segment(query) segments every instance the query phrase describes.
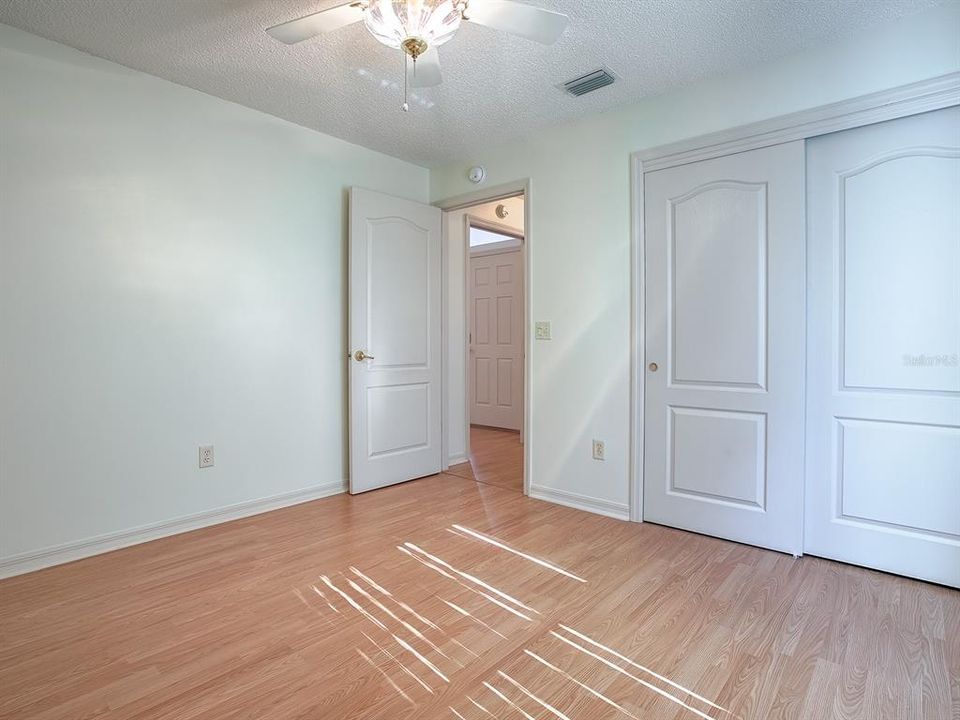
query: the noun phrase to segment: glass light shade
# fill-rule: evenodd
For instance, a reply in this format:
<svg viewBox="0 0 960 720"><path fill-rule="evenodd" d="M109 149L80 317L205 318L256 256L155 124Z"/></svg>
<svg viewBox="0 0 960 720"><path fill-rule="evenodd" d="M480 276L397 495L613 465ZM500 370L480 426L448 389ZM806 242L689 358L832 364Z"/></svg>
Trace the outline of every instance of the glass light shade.
<svg viewBox="0 0 960 720"><path fill-rule="evenodd" d="M429 47L436 47L449 40L460 26L461 14L454 0L369 0L364 16L365 25L374 37L382 43L393 48L400 48L402 43L409 38L421 39Z"/></svg>

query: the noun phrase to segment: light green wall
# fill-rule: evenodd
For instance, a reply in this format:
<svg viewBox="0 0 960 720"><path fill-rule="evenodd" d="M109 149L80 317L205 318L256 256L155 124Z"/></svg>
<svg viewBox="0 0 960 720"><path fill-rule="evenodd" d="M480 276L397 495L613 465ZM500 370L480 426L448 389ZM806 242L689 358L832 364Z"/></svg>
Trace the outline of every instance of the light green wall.
<svg viewBox="0 0 960 720"><path fill-rule="evenodd" d="M273 497L338 490L347 473L345 392L347 191L354 184L424 202L428 200L428 170L0 25L0 575L10 557ZM198 444L216 444L216 467L198 470Z"/></svg>
<svg viewBox="0 0 960 720"><path fill-rule="evenodd" d="M532 300L533 318L553 321L553 341L533 343L532 436L534 483L622 505L628 501L630 206L629 156L631 152L960 70L960 3L953 4L866 32L852 39L815 48L759 68L703 82L578 122L550 129L518 142L493 146L459 162L431 169L431 197L435 201L478 190L466 178L467 168L478 163L487 169L486 185L492 186L530 177ZM606 462L591 460L590 438L606 440Z"/></svg>

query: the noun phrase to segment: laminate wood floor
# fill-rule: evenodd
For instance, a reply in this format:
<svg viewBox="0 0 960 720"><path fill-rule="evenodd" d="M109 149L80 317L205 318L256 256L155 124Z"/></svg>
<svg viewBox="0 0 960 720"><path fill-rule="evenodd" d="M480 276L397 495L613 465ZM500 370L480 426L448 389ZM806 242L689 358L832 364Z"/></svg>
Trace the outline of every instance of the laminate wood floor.
<svg viewBox="0 0 960 720"><path fill-rule="evenodd" d="M470 430L471 450L469 462L450 467L448 473L522 493L523 489L523 446L520 442L520 432L480 426L471 426Z"/></svg>
<svg viewBox="0 0 960 720"><path fill-rule="evenodd" d="M792 557L649 524L631 524L527 498L513 491L445 474L354 497L338 496L208 528L0 582L0 717L39 720L95 718L258 720L377 718L636 720L835 718L944 720L960 718L960 592L814 558Z"/></svg>

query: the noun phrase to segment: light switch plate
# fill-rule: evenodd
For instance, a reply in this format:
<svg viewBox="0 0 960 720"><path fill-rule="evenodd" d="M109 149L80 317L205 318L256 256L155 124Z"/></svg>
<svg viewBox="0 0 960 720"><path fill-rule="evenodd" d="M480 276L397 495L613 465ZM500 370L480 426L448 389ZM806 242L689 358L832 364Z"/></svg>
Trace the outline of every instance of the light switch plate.
<svg viewBox="0 0 960 720"><path fill-rule="evenodd" d="M538 340L551 340L551 321L537 321L535 324L535 338Z"/></svg>
<svg viewBox="0 0 960 720"><path fill-rule="evenodd" d="M214 466L214 445L199 446L199 468L205 468Z"/></svg>

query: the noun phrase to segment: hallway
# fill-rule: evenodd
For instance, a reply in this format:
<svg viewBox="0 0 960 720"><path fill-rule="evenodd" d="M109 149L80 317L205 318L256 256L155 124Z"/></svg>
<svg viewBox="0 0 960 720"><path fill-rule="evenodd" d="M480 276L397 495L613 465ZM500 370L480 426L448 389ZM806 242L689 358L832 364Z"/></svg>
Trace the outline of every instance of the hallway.
<svg viewBox="0 0 960 720"><path fill-rule="evenodd" d="M450 467L446 473L474 480L478 482L523 493L523 446L520 442L520 433L513 431L480 426L471 426L470 433L471 461Z"/></svg>

